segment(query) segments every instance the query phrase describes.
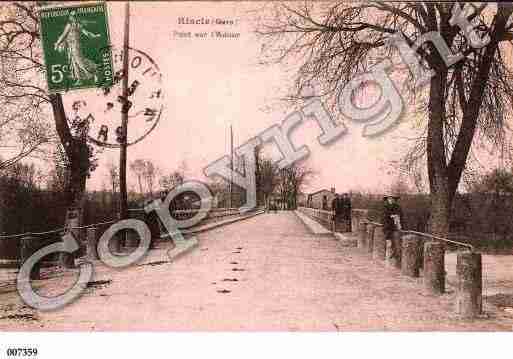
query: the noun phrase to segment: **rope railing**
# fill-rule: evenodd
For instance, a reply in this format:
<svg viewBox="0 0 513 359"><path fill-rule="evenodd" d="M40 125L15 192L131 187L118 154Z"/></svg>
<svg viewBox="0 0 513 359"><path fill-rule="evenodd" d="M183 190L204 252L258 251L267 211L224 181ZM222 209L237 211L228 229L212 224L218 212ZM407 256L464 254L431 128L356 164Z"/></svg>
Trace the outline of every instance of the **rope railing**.
<svg viewBox="0 0 513 359"><path fill-rule="evenodd" d="M27 236L38 236L58 233L64 231L64 228L58 228L60 229L55 229L44 232L27 232L19 234L6 235L2 235L0 236L0 240L10 239L21 238Z"/></svg>
<svg viewBox="0 0 513 359"><path fill-rule="evenodd" d="M72 227L68 228L71 229L86 229L100 226L105 225L113 224L117 222L117 220L111 220L111 221L95 223L96 224L91 224L86 226Z"/></svg>
<svg viewBox="0 0 513 359"><path fill-rule="evenodd" d="M5 235L0 235L0 240L20 238L28 236L42 236L50 234L57 234L63 232L67 230L75 230L86 229L94 227L98 227L104 225L112 224L116 222L116 220L110 220L112 221L102 222L96 223L84 226L72 227L64 227L50 230L42 232L27 232L19 234Z"/></svg>
<svg viewBox="0 0 513 359"><path fill-rule="evenodd" d="M67 230L80 230L107 225L113 224L118 220L109 220L111 221L100 222L87 225L83 226L71 227L62 227L41 232L26 232L18 234L4 235L0 235L0 240L5 240L21 238L29 236L43 236L47 235L63 233ZM238 213L238 208L214 208L209 211L207 210L192 209L176 210L172 212L180 216L185 216L189 214L196 213L202 211L206 211L212 213L220 212L224 214L218 215L210 216L210 218L220 217L224 216ZM141 212L145 213L143 209L136 208L134 209L129 209L128 212Z"/></svg>

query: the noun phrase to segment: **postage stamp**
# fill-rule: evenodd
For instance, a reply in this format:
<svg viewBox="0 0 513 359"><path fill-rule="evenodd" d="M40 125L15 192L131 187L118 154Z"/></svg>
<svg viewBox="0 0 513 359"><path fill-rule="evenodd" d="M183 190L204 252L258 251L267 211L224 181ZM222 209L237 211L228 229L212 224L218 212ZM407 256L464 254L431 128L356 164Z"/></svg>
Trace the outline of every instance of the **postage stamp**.
<svg viewBox="0 0 513 359"><path fill-rule="evenodd" d="M45 63L48 92L68 91L78 89L94 88L101 86L108 86L113 85L112 58L109 52L100 50L110 46L110 40L107 5L103 2L93 4L82 4L69 7L61 7L41 8L39 11L42 45Z"/></svg>

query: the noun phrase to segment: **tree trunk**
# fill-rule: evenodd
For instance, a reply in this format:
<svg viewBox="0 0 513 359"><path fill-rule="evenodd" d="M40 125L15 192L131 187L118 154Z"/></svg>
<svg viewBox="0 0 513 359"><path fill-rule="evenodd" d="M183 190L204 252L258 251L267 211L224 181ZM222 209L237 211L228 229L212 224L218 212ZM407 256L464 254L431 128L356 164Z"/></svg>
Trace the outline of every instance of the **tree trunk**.
<svg viewBox="0 0 513 359"><path fill-rule="evenodd" d="M447 70L436 69L436 75L432 77L431 82L429 105L429 118L428 127L427 150L428 171L430 187L431 201L431 214L430 233L445 237L449 234L449 222L453 195L452 197L449 192L449 182L446 157L445 145L443 132L445 114L444 95L444 91L447 79Z"/></svg>
<svg viewBox="0 0 513 359"><path fill-rule="evenodd" d="M61 94L51 94L50 101L52 106L57 133L64 148L68 161L70 174L65 188L66 200L68 206L81 206L82 197L85 191L87 177L90 165L89 148L85 138L74 138L71 133L64 110Z"/></svg>
<svg viewBox="0 0 513 359"><path fill-rule="evenodd" d="M64 148L68 162L69 175L65 184L65 192L66 204L68 208L75 207L79 209L79 213L83 213L85 197L84 196L87 178L90 165L89 150L85 136L81 138L74 138L71 133L64 110L62 99L60 94L51 94L50 101L52 106L56 128L60 141ZM75 253L62 253L61 260L63 265L73 268ZM78 222L81 226L82 217Z"/></svg>
<svg viewBox="0 0 513 359"><path fill-rule="evenodd" d="M82 202L86 187L86 181L89 168L89 149L85 141L82 141L74 139L73 144L73 151L74 153L70 160L70 170L71 168L70 180L67 186L67 191L69 195L68 199L70 204L82 207Z"/></svg>
<svg viewBox="0 0 513 359"><path fill-rule="evenodd" d="M431 200L431 232L444 237L448 236L452 205L468 156L477 127L477 121L483 100L483 93L488 82L491 65L501 38L505 31L507 22L513 10L513 6L503 4L499 7L490 43L486 48L478 64L476 73L473 79L468 99L464 92L460 93L460 104L463 113L462 122L449 163L446 157L446 145L444 139L445 107L445 91L447 87L447 70L440 58L434 58L432 63L435 74L431 79L429 106L429 121L428 126L427 149L428 172L430 184Z"/></svg>

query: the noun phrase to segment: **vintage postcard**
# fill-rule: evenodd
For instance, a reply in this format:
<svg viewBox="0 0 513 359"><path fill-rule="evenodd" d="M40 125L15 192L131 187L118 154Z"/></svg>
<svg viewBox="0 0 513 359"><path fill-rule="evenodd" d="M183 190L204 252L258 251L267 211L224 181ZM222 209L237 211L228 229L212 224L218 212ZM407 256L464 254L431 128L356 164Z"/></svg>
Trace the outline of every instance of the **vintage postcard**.
<svg viewBox="0 0 513 359"><path fill-rule="evenodd" d="M0 6L0 332L17 336L0 343L0 357L59 357L67 352L56 345L50 354L34 338L45 332L87 333L116 332L174 333L179 332L324 332L513 332L513 144L513 3L325 1L301 1L5 1ZM128 350L123 356L140 356Z"/></svg>

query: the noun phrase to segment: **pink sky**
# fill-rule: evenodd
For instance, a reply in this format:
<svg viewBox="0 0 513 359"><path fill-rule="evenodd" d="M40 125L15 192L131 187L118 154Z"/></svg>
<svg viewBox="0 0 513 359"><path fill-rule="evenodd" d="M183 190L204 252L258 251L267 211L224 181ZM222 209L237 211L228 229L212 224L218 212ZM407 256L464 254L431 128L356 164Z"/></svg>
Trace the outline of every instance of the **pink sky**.
<svg viewBox="0 0 513 359"><path fill-rule="evenodd" d="M128 161L143 158L151 159L165 172L174 171L184 159L188 165L190 178L203 179L202 169L221 156L229 153L229 125L233 126L236 146L274 124L280 123L286 116L288 112L279 111L267 113L260 110L284 94L293 77L281 67L263 67L257 64L261 45L252 32L253 27L246 11L262 5L258 3L220 2L132 2L131 46L146 52L158 63L164 76L165 108L162 120L153 133L142 142L128 148ZM370 139L361 136L362 124L345 120L349 132L329 147L320 146L315 138L320 134L315 122L307 122L295 131L292 138L296 146L307 145L311 153L306 163L316 171L317 175L306 188L307 192L334 186L340 191L363 189L382 191L391 183L391 177L385 173L388 161L398 159L406 147L403 138L407 136L411 125L407 123L381 137ZM108 185L106 165L111 161L118 162L118 150L106 150L100 157L100 165L88 183L88 189L101 189L104 182ZM109 2L112 44L122 45L123 3ZM209 32L213 30L225 30L242 34L236 39L197 39L183 39L172 36L174 31ZM178 25L178 17L233 19L237 21L235 26L209 25ZM135 188L135 180L129 171L128 185Z"/></svg>

